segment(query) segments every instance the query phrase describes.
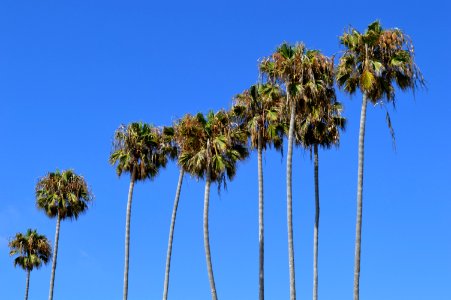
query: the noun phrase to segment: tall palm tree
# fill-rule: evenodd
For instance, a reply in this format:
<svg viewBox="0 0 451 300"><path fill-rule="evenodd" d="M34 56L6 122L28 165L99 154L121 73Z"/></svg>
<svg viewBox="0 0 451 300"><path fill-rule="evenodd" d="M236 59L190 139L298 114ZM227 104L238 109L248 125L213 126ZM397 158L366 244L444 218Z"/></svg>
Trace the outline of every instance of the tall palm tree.
<svg viewBox="0 0 451 300"><path fill-rule="evenodd" d="M287 99L286 103L286 107L290 117L289 122L286 178L287 192L287 222L289 263L290 285L290 300L296 300L294 255L293 236L292 210L292 161L293 145L295 126L295 118L297 113L303 114L305 104L312 99L320 98L318 96L326 90L321 76L329 66L329 59L316 50L308 50L303 43L292 46L286 43L282 43L271 56L263 59L260 65L260 71L264 73L270 81L276 81L285 85L286 95Z"/></svg>
<svg viewBox="0 0 451 300"><path fill-rule="evenodd" d="M25 235L21 233L17 233L14 238L9 242L10 254L12 256L17 256L14 260L14 266L18 266L26 271L26 281L25 300L28 300L29 287L30 273L34 268L39 269L43 264L47 264L49 262L51 254L51 247L47 238L43 235L38 234L36 230L28 229Z"/></svg>
<svg viewBox="0 0 451 300"><path fill-rule="evenodd" d="M340 136L339 129L344 130L346 122L345 118L341 116L342 107L340 103L335 100L335 92L333 88L333 67L331 64L330 89L328 93L329 97L325 101L317 102L311 102L304 117L296 119L297 123L295 132L297 143L302 144L302 146L313 151L314 157L315 215L314 221L313 278L313 300L318 300L318 249L319 227L320 210L319 189L319 166L318 147L329 148L333 145L338 145Z"/></svg>
<svg viewBox="0 0 451 300"><path fill-rule="evenodd" d="M395 102L395 84L402 90L414 90L419 85L424 85L424 79L414 61L414 50L411 39L399 29L383 29L379 21L375 21L368 26L365 32L361 33L352 27L340 37L340 42L346 48L340 59L336 72L336 79L339 87L349 94L353 94L359 89L363 95L360 122L358 156L357 210L356 227L354 282L354 299L359 300L360 259L361 251L362 207L363 174L364 162L364 144L367 102L369 101L374 104L387 102ZM387 113L387 121L393 136L389 115Z"/></svg>
<svg viewBox="0 0 451 300"><path fill-rule="evenodd" d="M52 268L49 293L49 300L53 299L54 284L57 260L58 245L61 221L67 219L71 220L78 219L79 215L86 212L90 203L93 199L93 195L90 190L85 180L82 176L78 175L72 170L58 171L50 172L45 176L40 178L36 186L36 202L38 209L43 210L48 217L57 219L56 224L56 230L53 251Z"/></svg>
<svg viewBox="0 0 451 300"><path fill-rule="evenodd" d="M196 116L186 115L181 119L180 124L181 124L177 139L180 145L179 165L187 172L198 178L205 178L204 208L203 215L203 223L204 243L207 267L211 291L212 299L217 300L217 295L213 272L210 249L209 234L209 206L210 186L212 182L218 183L218 189L222 185L226 188L226 179L232 180L236 172L236 165L237 161L243 159L248 155L247 148L245 147L246 135L239 127L231 123L229 113L221 110L216 113L210 112L205 116L199 112Z"/></svg>
<svg viewBox="0 0 451 300"><path fill-rule="evenodd" d="M283 128L280 123L277 108L279 102L283 96L278 86L267 83L254 85L247 90L235 97L235 102L232 110L237 119L244 125L246 131L250 138L250 143L252 148L257 149L258 159L258 187L259 195L258 206L259 215L258 219L259 225L259 299L264 300L264 204L262 154L263 150L269 145L273 144L277 149L281 148L283 141Z"/></svg>
<svg viewBox="0 0 451 300"><path fill-rule="evenodd" d="M126 125L121 125L116 131L114 136L113 149L109 159L110 163L116 166L116 171L119 177L124 173L130 173L130 181L126 213L125 244L124 280L123 293L123 300L126 300L128 296L128 282L129 260L130 238L130 228L132 201L134 185L136 181L142 181L156 177L161 167L165 167L167 161L167 157L161 146L162 144L162 136L159 129L148 124L137 122Z"/></svg>
<svg viewBox="0 0 451 300"><path fill-rule="evenodd" d="M168 294L169 281L170 267L172 255L173 238L178 206L184 174L184 169L180 167L178 182L174 202L169 233L167 255L166 260L165 277L164 281L163 300L167 300ZM169 158L172 159L178 158L179 150L179 146L175 138L175 131L178 130L178 123L173 127L165 127L163 130L163 141L168 154Z"/></svg>

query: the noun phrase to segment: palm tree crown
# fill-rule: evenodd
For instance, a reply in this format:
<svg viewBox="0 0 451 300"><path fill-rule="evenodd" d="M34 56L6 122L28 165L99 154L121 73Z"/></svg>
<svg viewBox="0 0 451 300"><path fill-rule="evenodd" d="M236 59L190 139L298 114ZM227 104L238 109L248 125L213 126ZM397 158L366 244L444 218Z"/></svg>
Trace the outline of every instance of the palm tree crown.
<svg viewBox="0 0 451 300"><path fill-rule="evenodd" d="M253 149L258 148L258 140L260 135L263 149L266 149L267 145L274 145L276 149L281 149L283 142L283 127L279 121L279 116L278 109L280 106L279 102L282 101L285 96L281 89L276 85L269 83L253 85L242 93L235 96L235 102L232 109L233 113L238 124L242 124L250 139L250 144Z"/></svg>
<svg viewBox="0 0 451 300"><path fill-rule="evenodd" d="M162 149L163 139L159 129L151 125L139 122L135 122L128 125L122 125L116 130L114 138L113 150L110 156L110 163L116 166L116 171L119 177L124 173L132 173L135 169L135 180L140 181L153 178L158 174L160 167L165 167L167 162L167 157Z"/></svg>
<svg viewBox="0 0 451 300"><path fill-rule="evenodd" d="M303 118L297 118L296 123L297 121L295 134L296 138L296 142L306 148L311 149L315 144L324 148L329 148L334 145L338 145L340 138L340 130L344 130L346 125L346 119L341 116L342 106L340 102L334 102L332 103L324 103L323 105L317 106L313 105L308 108L309 113Z"/></svg>
<svg viewBox="0 0 451 300"><path fill-rule="evenodd" d="M43 264L47 264L49 262L51 255L51 247L49 242L47 238L43 235L38 234L36 230L28 229L25 235L21 233L17 233L14 238L9 242L10 252L10 256L17 256L14 260L14 266L18 266L27 271L32 271L34 268L39 269Z"/></svg>
<svg viewBox="0 0 451 300"><path fill-rule="evenodd" d="M179 130L176 130L176 138L180 146L179 164L187 172L199 178L204 178L208 169L210 169L212 182L218 182L219 186L226 183L226 179L232 179L236 173L236 164L238 160L241 160L248 156L248 151L245 146L246 136L245 132L238 127L231 123L231 116L225 111L221 110L216 113L210 112L205 116L199 112L196 116L187 115L180 120L179 126Z"/></svg>
<svg viewBox="0 0 451 300"><path fill-rule="evenodd" d="M414 48L411 39L399 29L383 29L379 21L375 21L369 25L363 34L352 27L340 37L340 43L345 46L345 51L341 58L336 72L337 84L347 92L353 94L358 88L365 94L371 102L375 103L384 98L388 101L395 101L395 95L394 82L402 90L412 89L413 90L419 85L424 85L424 80L420 71L414 62Z"/></svg>
<svg viewBox="0 0 451 300"><path fill-rule="evenodd" d="M50 172L39 180L36 186L36 195L37 207L45 212L48 216L52 218L57 216L62 219L77 219L79 215L87 210L89 203L93 200L93 196L89 189L87 184L83 177L76 174L71 170L60 171L58 170L55 172Z"/></svg>
<svg viewBox="0 0 451 300"><path fill-rule="evenodd" d="M326 92L330 82L330 72L333 71L333 63L331 71L331 59L323 55L320 51L307 49L304 44L300 43L292 46L284 42L271 56L263 59L260 65L260 70L267 76L270 81L279 82L285 85L287 94L288 102L293 101L302 107L303 102L308 102L312 100L321 98L319 94Z"/></svg>

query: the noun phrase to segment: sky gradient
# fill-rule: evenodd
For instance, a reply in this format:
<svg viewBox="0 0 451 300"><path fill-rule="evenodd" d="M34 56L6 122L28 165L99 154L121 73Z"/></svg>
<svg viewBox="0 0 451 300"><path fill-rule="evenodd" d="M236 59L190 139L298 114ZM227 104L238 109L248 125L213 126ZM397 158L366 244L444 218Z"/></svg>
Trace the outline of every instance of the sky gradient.
<svg viewBox="0 0 451 300"><path fill-rule="evenodd" d="M451 45L451 31L447 20L450 7L445 1L383 1L376 3L357 1L340 2L262 1L175 1L166 3L145 1L30 1L2 0L0 6L0 117L3 127L1 142L2 171L0 175L0 299L11 300L23 297L25 286L25 271L13 267L13 261L8 255L8 238L34 227L53 242L56 222L35 208L34 190L37 179L52 170L72 168L85 177L95 195L95 203L77 222L62 222L55 285L54 300L120 299L122 293L125 214L129 177L125 175L119 179L108 162L114 130L122 123L141 121L166 126L186 114L231 107L232 97L258 81L257 59L271 54L280 43L302 41L310 48L320 49L327 55L341 55L338 37L350 25L362 30L375 19L380 19L384 28L399 27L413 38L417 61L427 81L428 90L418 90L415 95L398 92L396 110L387 105L395 131L397 148L394 152L383 106L368 106L365 152L364 201L362 242L361 299L370 300L451 300L451 194L450 190L451 146L449 141L451 106L447 103L451 64L446 54ZM358 131L361 97L359 93L350 97L338 91L338 99L344 104L348 125L338 148L319 152L321 213L319 244L319 298L351 300L353 285ZM218 296L222 299L258 299L258 245L257 160L254 152L249 159L239 165L237 176L219 196L212 185L210 213L210 242ZM178 176L177 166L172 162L154 181L136 184L132 213L129 300L158 299L162 294L169 224ZM169 300L210 300L202 236L203 182L185 176L175 230ZM265 290L267 300L287 299L289 294L286 222L285 157L269 149L264 155L265 211ZM297 299L311 298L314 206L313 168L309 153L296 148L293 163L293 204ZM31 273L29 300L38 300L47 298L51 265Z"/></svg>

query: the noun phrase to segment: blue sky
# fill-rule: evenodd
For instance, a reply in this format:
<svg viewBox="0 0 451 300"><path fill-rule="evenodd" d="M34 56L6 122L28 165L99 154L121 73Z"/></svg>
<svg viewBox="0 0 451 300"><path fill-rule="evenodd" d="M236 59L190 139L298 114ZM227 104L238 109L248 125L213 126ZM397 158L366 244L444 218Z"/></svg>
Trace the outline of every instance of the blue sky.
<svg viewBox="0 0 451 300"><path fill-rule="evenodd" d="M393 299L423 300L428 299L451 300L451 220L449 117L451 109L448 103L450 30L447 23L449 4L444 1L331 2L271 1L175 1L166 3L145 1L24 1L2 0L0 5L0 119L2 123L0 189L0 299L17 299L23 296L26 273L13 267L7 246L9 237L30 227L54 239L55 222L35 209L34 188L38 178L53 170L72 168L87 179L96 197L94 205L78 221L62 223L54 299L119 299L122 294L124 229L128 176L118 179L108 160L114 130L122 123L143 121L163 126L188 113L229 107L233 96L257 81L257 59L270 54L281 42L304 41L308 47L321 49L326 55L339 54L338 36L350 25L362 30L375 19L380 19L384 27L400 27L413 38L416 49L416 59L428 82L428 89L418 91L416 95L397 93L397 111L389 107L397 140L397 152L393 151L383 107L368 108L365 165L361 298L366 300ZM351 97L338 92L339 99L344 103L348 126L339 148L320 152L321 223L320 227L319 296L323 299L350 299L352 295L357 161L357 142L360 94ZM212 188L210 214L210 239L218 296L222 299L256 299L258 291L257 162L255 153L240 166L236 178L220 196ZM158 299L162 293L168 230L178 171L171 163L155 181L137 184L133 202L129 299ZM201 300L210 298L202 238L202 210L203 184L187 176L183 185L175 234L169 299ZM285 158L269 150L264 157L265 191L266 299L287 299L289 294L285 200ZM310 298L312 291L313 169L308 152L296 149L294 161L294 226L297 290L299 299ZM51 271L48 266L31 274L30 299L46 299Z"/></svg>

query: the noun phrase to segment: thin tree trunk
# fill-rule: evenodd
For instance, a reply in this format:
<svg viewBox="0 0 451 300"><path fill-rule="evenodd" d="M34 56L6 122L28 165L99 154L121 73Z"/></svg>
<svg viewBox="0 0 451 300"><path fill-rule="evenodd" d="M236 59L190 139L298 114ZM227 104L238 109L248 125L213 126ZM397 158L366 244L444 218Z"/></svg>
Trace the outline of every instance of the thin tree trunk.
<svg viewBox="0 0 451 300"><path fill-rule="evenodd" d="M128 196L127 208L126 213L126 217L125 240L125 254L124 275L123 298L123 300L127 300L128 296L128 281L129 263L129 259L130 237L130 225L131 217L132 201L134 185L135 184L136 172L135 167L133 167L130 182Z"/></svg>
<svg viewBox="0 0 451 300"><path fill-rule="evenodd" d="M286 177L287 197L287 216L288 238L289 265L290 285L290 300L296 300L295 274L294 254L293 235L292 210L292 160L293 144L294 132L295 110L295 105L294 100L291 106L289 132L288 140L287 161ZM288 103L290 103L289 98L288 86L287 88L287 95Z"/></svg>
<svg viewBox="0 0 451 300"><path fill-rule="evenodd" d="M25 299L26 300L28 299L29 288L30 274L30 270L27 270L26 280L26 284Z"/></svg>
<svg viewBox="0 0 451 300"><path fill-rule="evenodd" d="M56 269L57 260L58 246L60 227L61 218L59 212L57 216L56 228L54 245L53 252L52 266L50 283L49 296L49 300L52 300L53 298L54 285Z"/></svg>
<svg viewBox="0 0 451 300"><path fill-rule="evenodd" d="M354 280L354 300L359 300L359 290L360 268L361 242L362 218L362 202L363 180L364 158L364 146L365 126L366 118L367 98L366 94L363 94L362 106L360 120L359 142L358 149L358 172L357 195L357 205L356 228L355 253Z"/></svg>
<svg viewBox="0 0 451 300"><path fill-rule="evenodd" d="M318 161L318 145L314 144L314 173L315 195L315 213L314 236L314 240L313 269L314 273L313 278L314 282L313 283L313 300L318 300L318 246L319 224L320 211L319 192L318 166L319 162Z"/></svg>
<svg viewBox="0 0 451 300"><path fill-rule="evenodd" d="M259 133L258 138L258 177L259 199L259 299L264 300L264 203L263 184L263 180L262 157L262 135L263 134Z"/></svg>
<svg viewBox="0 0 451 300"><path fill-rule="evenodd" d="M166 300L168 296L168 292L169 278L171 258L173 239L176 217L178 205L183 180L184 172L182 168L181 167L176 192L172 215L170 228L168 245L166 262L165 277L164 285L163 300Z"/></svg>
<svg viewBox="0 0 451 300"><path fill-rule="evenodd" d="M212 266L210 249L209 236L209 227L208 223L209 207L209 200L211 180L211 172L210 159L208 156L207 161L207 165L206 178L204 198L203 224L204 243L206 258L207 268L211 290L212 300L217 300L217 296L214 278ZM210 143L208 139L207 144L207 151L209 156L210 150Z"/></svg>

